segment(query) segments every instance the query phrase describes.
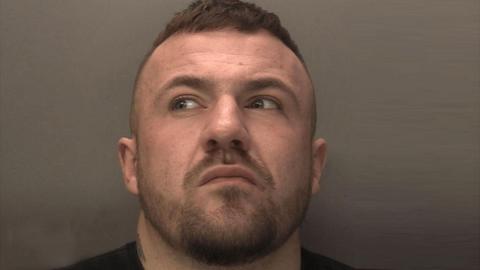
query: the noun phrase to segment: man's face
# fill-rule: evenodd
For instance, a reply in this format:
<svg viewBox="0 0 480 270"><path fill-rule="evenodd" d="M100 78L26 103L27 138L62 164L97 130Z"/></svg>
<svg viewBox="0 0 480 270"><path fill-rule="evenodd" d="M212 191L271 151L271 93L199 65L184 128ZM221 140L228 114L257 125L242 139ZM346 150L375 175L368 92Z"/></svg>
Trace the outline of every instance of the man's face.
<svg viewBox="0 0 480 270"><path fill-rule="evenodd" d="M318 180L323 163L323 140L311 141L312 88L307 73L298 58L280 41L264 31L250 34L229 30L208 32L178 34L169 38L154 51L142 74L136 98L136 112L137 130L135 138L120 140L124 173L128 189L139 196L146 219L166 243L200 261L210 264L229 265L245 263L267 254L282 245L296 230L304 215L311 194L318 189Z"/></svg>

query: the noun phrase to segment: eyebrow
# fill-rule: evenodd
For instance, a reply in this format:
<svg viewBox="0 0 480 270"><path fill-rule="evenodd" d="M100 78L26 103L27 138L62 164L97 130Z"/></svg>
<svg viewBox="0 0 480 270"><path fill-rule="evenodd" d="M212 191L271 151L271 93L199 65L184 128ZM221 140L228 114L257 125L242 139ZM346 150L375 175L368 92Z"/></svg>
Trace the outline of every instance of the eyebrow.
<svg viewBox="0 0 480 270"><path fill-rule="evenodd" d="M273 88L278 89L290 96L294 101L296 105L299 105L299 101L292 88L281 80L274 77L264 77L266 78L262 78L256 79L246 82L245 87L244 85L245 90L254 91L256 91L268 88Z"/></svg>
<svg viewBox="0 0 480 270"><path fill-rule="evenodd" d="M186 74L188 75L179 75L168 81L165 84L161 85L157 94L155 94L154 103L160 102L169 92L178 87L186 87L199 90L206 91L211 91L214 85L214 82L205 78L200 77Z"/></svg>
<svg viewBox="0 0 480 270"><path fill-rule="evenodd" d="M187 75L180 75L175 77L161 86L158 96L156 98L157 101L162 99L166 94L175 88L180 87L186 87L207 92L213 91L211 90L215 88L215 82L207 78L191 75L185 74ZM246 91L250 92L259 91L268 88L274 88L279 90L288 95L294 101L297 106L299 106L299 101L292 88L288 84L277 78L268 76L269 77L264 77L250 80L242 84L240 88L242 91Z"/></svg>
<svg viewBox="0 0 480 270"><path fill-rule="evenodd" d="M193 76L191 75L181 75L174 78L165 85L166 86L161 87L162 92L178 87L187 87L202 90L207 90L213 88L214 84L213 81L211 81L205 78Z"/></svg>

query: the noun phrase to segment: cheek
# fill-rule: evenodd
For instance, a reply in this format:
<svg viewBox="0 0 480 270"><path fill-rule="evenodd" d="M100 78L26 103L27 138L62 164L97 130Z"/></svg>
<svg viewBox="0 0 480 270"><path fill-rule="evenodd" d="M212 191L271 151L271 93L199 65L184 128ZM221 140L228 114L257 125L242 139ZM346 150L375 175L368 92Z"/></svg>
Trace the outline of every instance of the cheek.
<svg viewBox="0 0 480 270"><path fill-rule="evenodd" d="M305 150L301 151L297 148L289 152L285 152L281 157L281 161L277 163L278 169L279 185L283 185L289 187L285 189L293 189L297 187L301 187L308 184L310 180L311 166L311 161L310 154Z"/></svg>
<svg viewBox="0 0 480 270"><path fill-rule="evenodd" d="M152 119L151 124L148 126L148 130L144 130L143 136L140 140L142 146L145 154L153 159L152 162L169 162L178 169L179 164L178 160L184 163L188 162L194 151L196 151L198 142L198 122L191 122L167 119Z"/></svg>
<svg viewBox="0 0 480 270"><path fill-rule="evenodd" d="M140 145L139 156L144 181L148 181L157 188L161 186L161 192L171 196L175 194L180 194L183 192L182 187L184 176L189 167L196 148L194 134L190 135L180 134L177 132L151 129L152 132L145 132L143 137L139 141Z"/></svg>
<svg viewBox="0 0 480 270"><path fill-rule="evenodd" d="M311 143L306 135L300 135L291 131L289 132L284 132L275 136L271 136L263 145L263 150L262 157L273 176L279 193L281 192L285 195L292 193L299 189L303 189L310 184L311 166Z"/></svg>

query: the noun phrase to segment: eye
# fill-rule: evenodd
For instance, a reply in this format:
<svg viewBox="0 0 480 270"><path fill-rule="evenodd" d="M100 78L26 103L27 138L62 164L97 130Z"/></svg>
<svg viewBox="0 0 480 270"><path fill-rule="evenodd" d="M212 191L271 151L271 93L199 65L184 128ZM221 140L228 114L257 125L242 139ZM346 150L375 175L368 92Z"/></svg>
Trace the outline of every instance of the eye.
<svg viewBox="0 0 480 270"><path fill-rule="evenodd" d="M191 98L187 97L178 97L171 102L170 109L173 111L184 110L188 110L195 109L201 107L201 106L198 102Z"/></svg>
<svg viewBox="0 0 480 270"><path fill-rule="evenodd" d="M274 100L270 98L262 97L257 97L246 106L247 108L256 109L265 109L269 110L280 109L280 105Z"/></svg>

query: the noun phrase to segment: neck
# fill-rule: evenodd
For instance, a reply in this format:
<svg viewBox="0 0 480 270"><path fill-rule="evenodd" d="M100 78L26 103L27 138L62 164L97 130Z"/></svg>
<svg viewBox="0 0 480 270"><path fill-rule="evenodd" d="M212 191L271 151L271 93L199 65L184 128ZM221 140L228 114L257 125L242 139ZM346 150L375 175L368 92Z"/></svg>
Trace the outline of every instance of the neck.
<svg viewBox="0 0 480 270"><path fill-rule="evenodd" d="M137 244L138 254L145 270L175 269L182 270L261 270L259 269L268 270L272 269L281 270L285 270L290 269L299 270L301 262L300 253L300 244L298 230L294 232L282 246L268 255L249 264L238 266L212 266L201 263L187 256L180 251L175 249L168 245L146 219L142 211L139 218L137 233L138 233Z"/></svg>

